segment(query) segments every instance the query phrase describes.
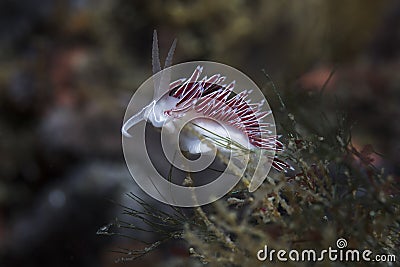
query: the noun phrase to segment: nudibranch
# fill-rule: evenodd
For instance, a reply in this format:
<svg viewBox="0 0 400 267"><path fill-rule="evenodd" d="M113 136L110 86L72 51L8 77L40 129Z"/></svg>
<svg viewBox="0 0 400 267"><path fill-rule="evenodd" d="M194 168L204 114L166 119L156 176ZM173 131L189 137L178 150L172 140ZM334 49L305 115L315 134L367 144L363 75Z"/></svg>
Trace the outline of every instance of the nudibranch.
<svg viewBox="0 0 400 267"><path fill-rule="evenodd" d="M201 77L203 70L203 66L197 66L190 77L178 79L163 85L162 77L160 83L155 85L155 91L153 101L127 120L122 127L122 132L125 137L131 137L128 130L142 120L149 122L156 128L171 127L173 122L190 113L202 116L193 121L199 134L209 137L211 132L216 136L221 137L225 141L212 142L221 150L229 148L226 138L226 128L229 128L229 137L233 143L251 150L259 149L273 151L282 151L283 145L276 136L271 134L269 123L262 121L268 116L272 116L271 110L261 110L265 102L253 103L248 98L252 91L244 90L239 93L234 93L235 84L234 80L226 84L227 77L217 73L210 76ZM181 148L193 154L208 152L211 148L196 136L185 136ZM290 166L274 156L271 160L274 168L279 171L285 170ZM161 90L161 86L168 87Z"/></svg>

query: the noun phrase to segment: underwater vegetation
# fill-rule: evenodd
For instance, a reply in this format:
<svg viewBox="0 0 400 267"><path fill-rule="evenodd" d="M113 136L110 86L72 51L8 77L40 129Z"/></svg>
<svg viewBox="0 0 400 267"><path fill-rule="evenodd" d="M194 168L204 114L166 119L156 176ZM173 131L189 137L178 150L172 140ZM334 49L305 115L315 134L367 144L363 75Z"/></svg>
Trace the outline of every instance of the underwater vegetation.
<svg viewBox="0 0 400 267"><path fill-rule="evenodd" d="M156 253L160 247L179 241L186 266L196 266L200 264L210 266L261 266L256 254L267 245L277 250L305 250L314 249L318 251L334 246L344 239L345 247L353 249L369 249L375 254L394 255L395 259L399 259L400 237L400 189L398 177L376 165L376 159L384 160L384 156L375 151L372 145L367 145L360 149L354 143L352 137L353 124L343 112L337 111L335 115L325 113L327 102L332 101L324 93L335 73L333 68L317 94L310 95L308 101L315 103L310 111L305 114L296 111L293 107L296 103L288 101L272 81L270 76L264 71L265 78L268 82L263 91L269 99L274 98L277 105L273 107L282 149L276 150L277 156L292 167L284 172L279 168L271 171L263 184L255 192L249 192L246 172L257 167L250 162L239 184L224 197L208 205L190 208L182 208L150 202L133 193L126 194L132 203L132 208L128 202L122 205L123 214L114 221L98 230L99 235L122 236L136 241L135 250L126 247L113 250L119 255L117 262L133 261L152 253ZM331 261L327 258L320 262L274 262L275 266L345 266L349 264L363 266L364 262ZM184 181L185 187L194 185L192 174L188 172ZM153 234L150 240L140 238L140 232L149 232ZM372 265L395 266L394 262L373 262ZM312 124L304 123L312 120ZM169 172L169 180L173 174Z"/></svg>
<svg viewBox="0 0 400 267"><path fill-rule="evenodd" d="M126 266L195 266L229 266L314 265L304 262L259 261L256 254L267 245L269 250L336 247L337 238L345 238L349 249L369 249L375 253L399 255L398 188L400 173L400 123L400 2L396 0L328 0L324 1L256 0L207 0L197 1L175 0L134 1L118 0L1 0L0 9L0 267L26 266L95 267ZM147 196L132 179L124 161L121 140L122 119L132 93L152 74L151 57L151 36L155 28L158 32L161 58L166 58L173 39L178 38L173 64L196 60L215 61L230 65L251 77L267 98L276 123L276 132L285 149L276 155L295 170L272 171L259 190L249 194L246 172L235 189L219 201L200 208L178 208L165 205ZM224 156L202 176L178 172L168 164L159 166L159 172L176 183L196 186L208 182L222 171ZM316 266L358 266L363 262L317 262ZM149 139L157 137L159 131L148 124ZM364 265L390 265L390 263L364 262ZM152 156L156 161L161 153L154 149ZM122 265L114 263L118 258L126 259Z"/></svg>

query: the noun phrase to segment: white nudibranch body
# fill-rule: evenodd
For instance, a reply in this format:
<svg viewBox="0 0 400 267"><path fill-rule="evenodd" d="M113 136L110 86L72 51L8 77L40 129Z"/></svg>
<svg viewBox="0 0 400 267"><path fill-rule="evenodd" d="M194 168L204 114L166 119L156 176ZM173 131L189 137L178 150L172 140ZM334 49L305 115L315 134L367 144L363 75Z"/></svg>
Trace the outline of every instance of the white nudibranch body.
<svg viewBox="0 0 400 267"><path fill-rule="evenodd" d="M251 150L256 149L262 149L276 151L282 150L283 146L272 133L269 129L270 124L263 122L263 118L272 115L271 110L261 111L264 102L258 103L253 103L245 98L252 92L245 90L237 94L233 92L235 80L228 84L223 84L227 77L216 74L200 79L203 68L199 65L190 77L176 80L170 83L166 94L159 96L160 88L155 87L154 100L126 121L122 128L123 135L130 138L129 129L142 120L149 122L156 128L166 127L168 131L174 132L183 116L193 116L194 118L191 122L198 134L210 140L217 148L222 150L240 148ZM198 136L190 135L183 135L181 148L193 154L210 152L210 146L201 141ZM274 157L272 165L276 170L283 170L289 167L286 163ZM161 87L163 82L161 77Z"/></svg>

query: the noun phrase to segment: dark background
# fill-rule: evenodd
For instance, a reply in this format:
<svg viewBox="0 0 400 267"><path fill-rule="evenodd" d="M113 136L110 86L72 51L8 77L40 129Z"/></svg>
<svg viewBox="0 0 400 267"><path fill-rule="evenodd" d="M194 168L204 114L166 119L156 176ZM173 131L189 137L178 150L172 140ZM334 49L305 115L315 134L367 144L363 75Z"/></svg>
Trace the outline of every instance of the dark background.
<svg viewBox="0 0 400 267"><path fill-rule="evenodd" d="M127 171L122 154L120 130L125 109L134 91L151 73L151 46L153 29L158 29L162 59L174 38L179 38L174 63L192 60L210 60L228 64L241 70L267 91L272 88L260 69L266 69L290 107L298 112L313 113L313 103L305 101L310 95L317 94L333 69L335 73L323 94L328 100L327 108L332 114L338 111L345 112L354 123L353 142L359 149L370 143L383 157L375 156L375 164L399 175L400 93L400 2L395 0L313 1L240 1L207 0L203 1L164 0L146 1L100 0L17 1L0 0L0 266L114 266L115 254L109 252L118 246L131 245L132 241L109 238L96 235L96 231L119 214L119 209L109 199L125 203L124 193L130 191L139 192ZM124 266L138 266L145 263L163 266L167 258L187 257L187 252L178 245L163 248L142 260L130 263ZM278 107L276 101L271 100L272 107Z"/></svg>

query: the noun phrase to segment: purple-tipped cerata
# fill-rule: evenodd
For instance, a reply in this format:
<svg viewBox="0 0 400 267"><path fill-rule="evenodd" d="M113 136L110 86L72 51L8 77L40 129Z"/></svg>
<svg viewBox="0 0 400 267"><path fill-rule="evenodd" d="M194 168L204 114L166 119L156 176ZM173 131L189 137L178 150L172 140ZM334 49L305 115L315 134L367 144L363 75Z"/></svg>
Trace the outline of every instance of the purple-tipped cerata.
<svg viewBox="0 0 400 267"><path fill-rule="evenodd" d="M251 103L251 100L247 99L251 91L244 90L237 94L233 92L235 85L235 81L228 83L224 83L227 78L219 74L215 74L210 77L205 76L201 78L203 67L198 65L190 77L176 80L169 83L168 91L157 101L155 100L135 115L130 118L124 125L122 131L124 135L129 137L128 129L139 121L143 119L150 122L156 127L163 127L166 121L177 120L190 112L213 120L203 119L197 119L196 123L200 125L205 131L215 133L219 135L223 135L220 125L231 127L235 133L229 137L234 141L250 149L257 149L279 151L283 149L283 145L269 129L269 123L263 122L263 118L273 115L270 110L264 111L260 110L265 102L255 103ZM199 140L195 138L190 138L185 140L184 148L191 153L200 153L207 149L201 145ZM272 166L277 170L282 171L289 167L285 162L276 158L273 158ZM218 124L212 122L217 120Z"/></svg>

